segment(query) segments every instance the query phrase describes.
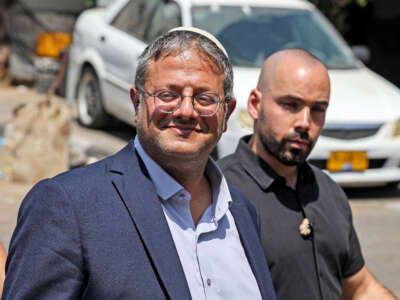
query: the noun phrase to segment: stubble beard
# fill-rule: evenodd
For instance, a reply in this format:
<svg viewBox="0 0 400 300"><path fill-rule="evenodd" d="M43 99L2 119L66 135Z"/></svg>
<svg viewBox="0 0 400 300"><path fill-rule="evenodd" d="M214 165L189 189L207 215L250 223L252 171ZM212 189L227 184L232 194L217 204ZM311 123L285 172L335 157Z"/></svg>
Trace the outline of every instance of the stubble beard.
<svg viewBox="0 0 400 300"><path fill-rule="evenodd" d="M313 147L313 141L309 137L308 133L305 132L286 135L280 142L270 133L263 133L260 127L257 133L264 149L268 153L278 160L278 161L287 166L297 166L303 163L307 158ZM291 149L288 143L290 139L294 139L296 138L301 138L306 140L310 143L304 150L300 149L292 148Z"/></svg>
<svg viewBox="0 0 400 300"><path fill-rule="evenodd" d="M264 150L270 154L280 162L287 166L297 166L303 163L306 159L310 151L309 149L305 150L295 149L290 149L287 145L287 141L285 137L280 143L274 139L270 138L260 135L260 140L263 146Z"/></svg>

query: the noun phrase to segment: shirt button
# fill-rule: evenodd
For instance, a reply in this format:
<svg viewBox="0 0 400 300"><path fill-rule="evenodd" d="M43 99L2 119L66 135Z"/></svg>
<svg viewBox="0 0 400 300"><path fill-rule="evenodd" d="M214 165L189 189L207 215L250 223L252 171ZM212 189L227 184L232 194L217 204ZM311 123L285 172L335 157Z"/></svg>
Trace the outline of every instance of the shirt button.
<svg viewBox="0 0 400 300"><path fill-rule="evenodd" d="M211 286L211 280L209 277L207 280L207 285L210 286Z"/></svg>

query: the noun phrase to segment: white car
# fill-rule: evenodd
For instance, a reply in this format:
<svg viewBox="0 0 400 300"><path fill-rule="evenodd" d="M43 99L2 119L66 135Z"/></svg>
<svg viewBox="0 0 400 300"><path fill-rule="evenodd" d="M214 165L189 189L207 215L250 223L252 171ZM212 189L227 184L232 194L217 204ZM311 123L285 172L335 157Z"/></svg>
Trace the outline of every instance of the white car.
<svg viewBox="0 0 400 300"><path fill-rule="evenodd" d="M234 151L240 136L252 132L252 122L247 112L247 100L250 90L256 86L261 65L271 53L283 48L304 48L318 57L328 67L332 83L331 101L323 133L310 156L310 161L328 172L340 185L375 185L400 181L400 91L390 83L368 69L359 61L337 32L315 7L307 1L297 0L119 0L105 8L88 10L81 15L76 23L70 55L67 83L67 99L77 102L80 123L90 127L105 126L110 115L133 125L133 108L129 98L129 89L133 84L137 58L148 42L171 28L178 26L194 26L205 29L215 35L225 47L234 66L235 87L234 91L238 102L237 108L228 125L228 130L219 143L217 150L220 158Z"/></svg>

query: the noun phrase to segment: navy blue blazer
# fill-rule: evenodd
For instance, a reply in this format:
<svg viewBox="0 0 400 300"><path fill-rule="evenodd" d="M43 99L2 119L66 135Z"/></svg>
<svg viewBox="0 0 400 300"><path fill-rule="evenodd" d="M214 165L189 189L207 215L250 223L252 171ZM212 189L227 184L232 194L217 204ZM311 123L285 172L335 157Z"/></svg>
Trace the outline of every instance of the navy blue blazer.
<svg viewBox="0 0 400 300"><path fill-rule="evenodd" d="M39 183L29 192L21 204L16 228L12 236L7 264L3 299L152 299L192 299L171 234L154 187L131 142L118 153L94 164L67 172ZM230 209L236 223L247 257L260 289L263 299L276 299L264 254L259 238L259 229L258 216L254 206L238 190L231 188L233 201Z"/></svg>

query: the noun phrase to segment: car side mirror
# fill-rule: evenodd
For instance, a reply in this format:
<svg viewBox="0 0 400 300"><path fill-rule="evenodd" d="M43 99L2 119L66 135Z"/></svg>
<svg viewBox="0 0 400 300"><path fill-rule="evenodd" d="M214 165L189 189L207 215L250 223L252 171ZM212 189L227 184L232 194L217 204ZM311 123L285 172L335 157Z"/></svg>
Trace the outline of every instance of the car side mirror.
<svg viewBox="0 0 400 300"><path fill-rule="evenodd" d="M371 53L370 55L370 51L368 47L363 45L355 45L351 47L353 54L364 63L368 63L370 59Z"/></svg>

